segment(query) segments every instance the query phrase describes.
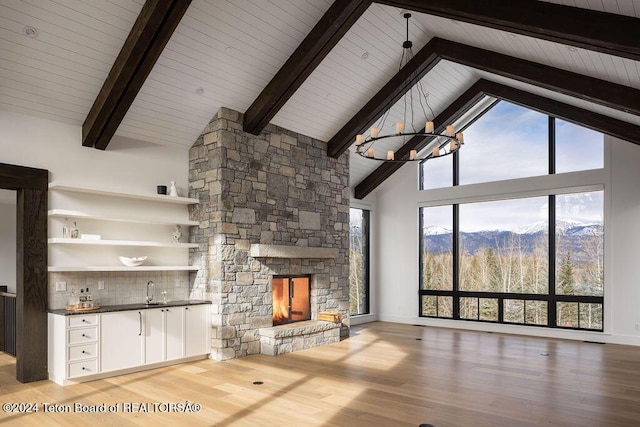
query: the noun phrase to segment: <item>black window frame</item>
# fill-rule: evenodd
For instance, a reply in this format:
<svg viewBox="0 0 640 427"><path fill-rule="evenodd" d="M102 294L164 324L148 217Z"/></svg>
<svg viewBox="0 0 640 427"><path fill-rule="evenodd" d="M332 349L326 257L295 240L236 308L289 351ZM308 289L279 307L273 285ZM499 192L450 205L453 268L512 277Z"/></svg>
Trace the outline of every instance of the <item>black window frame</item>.
<svg viewBox="0 0 640 427"><path fill-rule="evenodd" d="M350 209L356 209L362 212L362 228L363 248L362 255L363 259L362 274L365 290L364 303L366 307L364 311L359 313L352 313L349 308L349 316L359 316L371 314L371 297L370 274L370 254L371 250L370 246L370 224L371 212L369 209L358 207L350 207ZM350 282L348 287L351 287Z"/></svg>
<svg viewBox="0 0 640 427"><path fill-rule="evenodd" d="M604 331L606 317L605 313L604 296L568 295L556 295L556 194L548 194L548 227L549 242L548 289L547 294L507 293L499 292L463 291L459 290L460 247L459 212L459 204L455 203L451 204L453 224L452 290L428 290L422 289L424 278L423 264L424 246L422 231L424 227L423 220L422 207L418 208L419 226L420 237L419 242L419 279L418 288L419 292L418 305L419 317L490 323L523 325L528 326L598 332ZM602 329L561 326L557 325L557 306L559 302L578 303L578 326L580 321L580 303L595 304L600 304L602 311ZM504 322L504 304L505 300L542 301L547 302L547 325L526 323L526 302L523 317L523 322ZM498 320L481 320L479 309L477 319L460 318L460 298L476 298L479 308L481 299L498 299ZM453 302L453 316L449 317L425 315L423 311L423 296L442 296L451 297ZM548 174L553 176L556 172L556 118L548 115ZM459 186L459 151L453 154L453 186ZM467 124L462 130L467 128L498 104L501 100L496 100ZM422 163L419 169L420 190L424 190L424 168Z"/></svg>

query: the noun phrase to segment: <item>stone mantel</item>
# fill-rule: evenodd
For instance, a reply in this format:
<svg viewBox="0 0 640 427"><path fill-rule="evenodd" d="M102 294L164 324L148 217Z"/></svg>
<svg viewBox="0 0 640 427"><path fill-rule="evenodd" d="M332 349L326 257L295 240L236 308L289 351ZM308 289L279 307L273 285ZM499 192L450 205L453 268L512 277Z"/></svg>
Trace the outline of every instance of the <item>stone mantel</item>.
<svg viewBox="0 0 640 427"><path fill-rule="evenodd" d="M311 259L319 259L323 258L334 259L339 255L339 248L304 247L289 245L254 244L250 245L250 256L256 258L277 258L300 259L306 258Z"/></svg>

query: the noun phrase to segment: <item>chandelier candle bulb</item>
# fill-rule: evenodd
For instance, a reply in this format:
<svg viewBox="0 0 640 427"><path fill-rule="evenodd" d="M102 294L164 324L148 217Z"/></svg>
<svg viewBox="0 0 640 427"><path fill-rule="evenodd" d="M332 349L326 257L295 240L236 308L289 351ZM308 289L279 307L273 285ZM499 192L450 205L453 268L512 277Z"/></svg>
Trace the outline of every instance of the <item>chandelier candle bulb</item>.
<svg viewBox="0 0 640 427"><path fill-rule="evenodd" d="M426 122L425 131L427 133L434 133L434 124L432 121L428 121Z"/></svg>
<svg viewBox="0 0 640 427"><path fill-rule="evenodd" d="M370 132L371 134L371 138L378 138L379 134L379 128L373 127L372 127Z"/></svg>
<svg viewBox="0 0 640 427"><path fill-rule="evenodd" d="M400 134L404 132L404 128L405 126L403 122L398 122L396 125L396 131L399 135Z"/></svg>
<svg viewBox="0 0 640 427"><path fill-rule="evenodd" d="M440 151L439 147L434 147L432 151L432 156L435 156L433 157L439 156L440 152Z"/></svg>
<svg viewBox="0 0 640 427"><path fill-rule="evenodd" d="M388 151L387 154L387 160L394 160L394 152L392 151Z"/></svg>
<svg viewBox="0 0 640 427"><path fill-rule="evenodd" d="M456 134L456 138L458 141L458 142L462 144L464 141L463 133L461 132L460 132Z"/></svg>
<svg viewBox="0 0 640 427"><path fill-rule="evenodd" d="M452 151L452 152L456 150L457 150L457 145L455 141L455 140L451 139L453 140L450 140L450 151Z"/></svg>
<svg viewBox="0 0 640 427"><path fill-rule="evenodd" d="M448 136L455 136L455 130L453 125L447 125L445 134Z"/></svg>
<svg viewBox="0 0 640 427"><path fill-rule="evenodd" d="M369 148L367 151L367 156L373 158L374 156L374 150L373 148Z"/></svg>
<svg viewBox="0 0 640 427"><path fill-rule="evenodd" d="M359 134L357 135L356 136L356 145L361 145L364 141L364 136L360 134Z"/></svg>
<svg viewBox="0 0 640 427"><path fill-rule="evenodd" d="M417 151L415 150L410 150L410 160L415 160L417 156Z"/></svg>

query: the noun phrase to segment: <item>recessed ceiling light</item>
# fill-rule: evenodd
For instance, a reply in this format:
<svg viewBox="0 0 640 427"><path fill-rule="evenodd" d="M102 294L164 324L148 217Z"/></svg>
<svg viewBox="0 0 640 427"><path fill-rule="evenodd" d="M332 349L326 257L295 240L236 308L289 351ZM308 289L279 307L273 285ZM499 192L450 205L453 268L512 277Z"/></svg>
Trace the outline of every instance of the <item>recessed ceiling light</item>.
<svg viewBox="0 0 640 427"><path fill-rule="evenodd" d="M38 32L35 28L30 26L25 26L22 33L29 37L34 39L38 37Z"/></svg>
<svg viewBox="0 0 640 427"><path fill-rule="evenodd" d="M227 46L225 49L225 51L227 54L231 54L234 50L234 48L230 46Z"/></svg>
<svg viewBox="0 0 640 427"><path fill-rule="evenodd" d="M365 51L361 56L362 61L363 60L367 60L367 59L369 56L369 52Z"/></svg>
<svg viewBox="0 0 640 427"><path fill-rule="evenodd" d="M201 95L203 95L205 93L205 89L201 87L200 87L196 89L196 94Z"/></svg>
<svg viewBox="0 0 640 427"><path fill-rule="evenodd" d="M567 49L570 52L578 52L578 49L572 46L568 46Z"/></svg>

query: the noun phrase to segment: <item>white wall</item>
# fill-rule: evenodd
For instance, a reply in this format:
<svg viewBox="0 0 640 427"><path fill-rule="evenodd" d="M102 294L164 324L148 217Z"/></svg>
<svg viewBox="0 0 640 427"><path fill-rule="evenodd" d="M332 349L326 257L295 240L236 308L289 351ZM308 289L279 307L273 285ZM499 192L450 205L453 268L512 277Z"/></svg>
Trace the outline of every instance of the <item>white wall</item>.
<svg viewBox="0 0 640 427"><path fill-rule="evenodd" d="M16 279L16 214L15 191L0 190L3 196L9 197L2 197L3 202L0 202L0 286L4 285L8 286L8 292L15 293L16 287L15 283ZM14 198L11 202L8 199Z"/></svg>
<svg viewBox="0 0 640 427"><path fill-rule="evenodd" d="M0 162L50 170L49 180L72 186L96 187L131 193L155 194L157 185L175 181L180 196L186 196L188 185L188 149L184 147L171 147L118 138L113 139L106 151L83 147L81 143L81 127L0 110ZM187 214L184 205L141 202L129 199L50 191L48 209L76 210L99 215L154 217L186 219ZM148 226L140 224L100 222L87 220L79 221L80 231L89 234L109 234L109 239L170 241L173 226ZM49 244L49 265L120 265L116 255L139 256L130 248L105 248L101 251L85 250L81 247L66 248ZM149 255L155 256L158 265L176 264L181 265L187 262L188 253L182 250L172 250L163 251L151 248ZM51 218L49 222L49 237L62 237L62 219ZM188 230L183 227L183 235L188 237ZM110 257L107 262L102 258L105 253ZM127 238L129 233L135 233L135 238ZM74 262L84 257L84 262ZM85 276L78 275L81 282Z"/></svg>
<svg viewBox="0 0 640 427"><path fill-rule="evenodd" d="M188 149L168 147L138 141L115 138L105 151L81 146L81 127L0 110L0 162L50 170L50 181L57 181L73 185L98 186L133 192L155 192L157 183L169 185L169 180L175 180L183 196L188 187Z"/></svg>
<svg viewBox="0 0 640 427"><path fill-rule="evenodd" d="M378 319L384 321L471 329L479 330L640 345L640 263L637 258L640 253L640 172L640 147L624 141L606 137L605 160L605 170L572 174L565 179L567 184L576 187L583 185L587 188L600 183L604 184L605 194L605 332L601 333L507 325L499 325L475 322L458 322L449 320L418 317L418 284L419 280L418 261L418 206L432 203L446 193L438 191L422 192L417 190L418 165L411 163L404 166L375 191L376 220L371 227L377 238L378 253L376 275L377 290L379 305ZM514 180L496 185L505 195L522 189L523 181ZM542 189L551 182L546 176L528 183L532 190ZM458 187L456 195L462 197L473 197L474 186Z"/></svg>

